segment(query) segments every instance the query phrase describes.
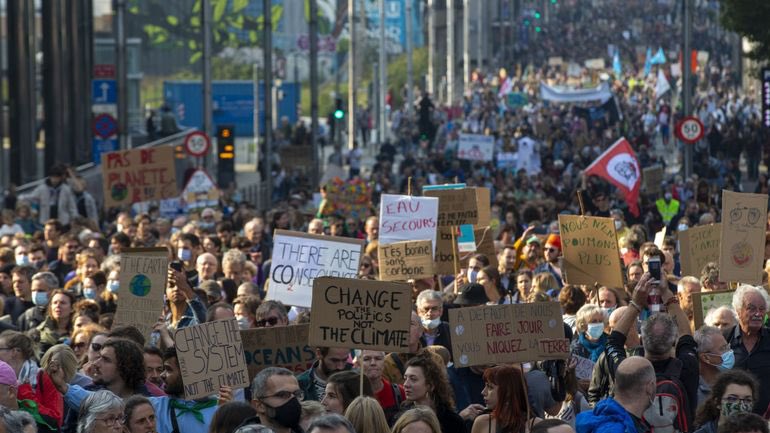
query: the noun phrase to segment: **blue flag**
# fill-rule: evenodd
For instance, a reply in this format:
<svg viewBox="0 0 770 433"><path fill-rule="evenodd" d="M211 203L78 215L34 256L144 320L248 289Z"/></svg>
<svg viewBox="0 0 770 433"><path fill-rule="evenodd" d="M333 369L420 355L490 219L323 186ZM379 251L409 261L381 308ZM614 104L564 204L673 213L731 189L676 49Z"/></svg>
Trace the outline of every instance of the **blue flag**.
<svg viewBox="0 0 770 433"><path fill-rule="evenodd" d="M650 61L651 65L664 64L666 63L666 58L663 50L659 46L659 49L656 54L652 58Z"/></svg>
<svg viewBox="0 0 770 433"><path fill-rule="evenodd" d="M644 77L648 76L651 70L651 66L652 66L651 62L651 58L652 54L651 50L648 46L646 53L644 68Z"/></svg>
<svg viewBox="0 0 770 433"><path fill-rule="evenodd" d="M619 51L616 50L613 57L613 69L615 74L619 79L622 75L622 67L619 56Z"/></svg>

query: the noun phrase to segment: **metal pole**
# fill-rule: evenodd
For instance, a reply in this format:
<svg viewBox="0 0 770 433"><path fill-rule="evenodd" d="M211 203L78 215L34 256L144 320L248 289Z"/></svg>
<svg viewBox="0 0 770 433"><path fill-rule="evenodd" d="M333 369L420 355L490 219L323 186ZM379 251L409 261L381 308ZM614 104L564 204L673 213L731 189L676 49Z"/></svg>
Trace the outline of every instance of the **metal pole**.
<svg viewBox="0 0 770 433"><path fill-rule="evenodd" d="M454 72L455 60L455 37L454 28L455 21L454 0L447 0L447 13L446 17L447 39L447 70L446 74L447 80L447 97L446 101L448 106L452 107L454 100L455 76Z"/></svg>
<svg viewBox="0 0 770 433"><path fill-rule="evenodd" d="M379 96L380 110L378 123L379 141L380 145L385 142L387 135L387 104L386 99L387 85L387 60L385 38L385 0L379 0L379 23L380 27L379 31L380 35L379 48Z"/></svg>
<svg viewBox="0 0 770 433"><path fill-rule="evenodd" d="M259 73L258 64L254 62L253 67L253 102L254 100L253 109L253 143L255 150L255 163L254 168L257 172L259 168L260 153L259 142ZM261 177L258 175L258 186L261 182Z"/></svg>
<svg viewBox="0 0 770 433"><path fill-rule="evenodd" d="M128 141L128 102L127 79L126 37L125 32L125 22L126 0L115 0L115 34L117 89L117 102L118 140L120 149L125 150L129 148Z"/></svg>
<svg viewBox="0 0 770 433"><path fill-rule="evenodd" d="M265 85L264 104L265 132L264 172L265 174L267 194L266 200L267 206L272 206L272 191L273 187L272 170L273 151L272 146L272 135L271 120L273 116L273 107L271 93L268 89L271 89L273 85L272 40L272 22L271 18L272 0L263 0L263 19L264 23L263 30L264 81Z"/></svg>
<svg viewBox="0 0 770 433"><path fill-rule="evenodd" d="M470 0L463 0L463 72L464 76L463 78L464 90L467 91L470 89L470 77L471 73L470 56Z"/></svg>
<svg viewBox="0 0 770 433"><path fill-rule="evenodd" d="M692 86L691 65L691 44L692 22L692 0L684 0L683 6L684 8L683 21L684 29L683 33L684 37L683 46L683 103L684 115L688 116L692 114L691 99ZM685 176L688 177L692 175L693 155L693 146L688 144L683 144L684 150L684 162Z"/></svg>
<svg viewBox="0 0 770 433"><path fill-rule="evenodd" d="M311 114L311 129L310 136L313 158L312 185L318 185L320 178L318 139L317 135L318 131L318 105L319 91L318 68L318 15L317 0L309 0L310 6L309 36L310 44L310 80Z"/></svg>
<svg viewBox="0 0 770 433"><path fill-rule="evenodd" d="M427 12L428 18L428 75L427 90L431 97L435 98L435 70L434 66L435 62L436 39L435 26L435 13L434 0L428 0Z"/></svg>
<svg viewBox="0 0 770 433"><path fill-rule="evenodd" d="M488 2L480 1L476 3L477 7L477 14L478 14L476 22L477 24L476 30L477 60L477 69L481 72L486 56L483 40L484 22L484 18L486 9L484 8L488 7Z"/></svg>
<svg viewBox="0 0 770 433"><path fill-rule="evenodd" d="M355 83L356 79L355 62L356 33L355 0L348 0L348 19L350 40L349 43L348 69L348 115L347 119L348 129L348 148L352 150L354 145L356 128L355 127L356 89Z"/></svg>
<svg viewBox="0 0 770 433"><path fill-rule="evenodd" d="M212 55L212 13L210 0L201 0L202 47L202 70L203 126L204 131L210 138L213 134L212 103L213 98L212 93L211 61ZM204 166L212 169L211 165L216 158L205 156L203 158Z"/></svg>
<svg viewBox="0 0 770 433"><path fill-rule="evenodd" d="M407 62L407 95L406 114L410 113L413 107L414 99L413 53L413 0L406 0L406 40Z"/></svg>

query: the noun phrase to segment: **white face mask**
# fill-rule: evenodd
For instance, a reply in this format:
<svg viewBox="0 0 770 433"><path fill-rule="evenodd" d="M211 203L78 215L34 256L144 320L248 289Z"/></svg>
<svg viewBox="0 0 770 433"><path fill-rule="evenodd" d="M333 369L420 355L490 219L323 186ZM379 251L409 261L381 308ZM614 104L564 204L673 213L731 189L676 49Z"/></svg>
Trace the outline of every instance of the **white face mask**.
<svg viewBox="0 0 770 433"><path fill-rule="evenodd" d="M586 334L594 340L598 340L602 335L604 331L604 323L591 323L587 325L587 329Z"/></svg>
<svg viewBox="0 0 770 433"><path fill-rule="evenodd" d="M432 320L430 319L421 319L422 324L424 328L426 328L430 330L436 329L440 324L442 319L438 318L437 318Z"/></svg>
<svg viewBox="0 0 770 433"><path fill-rule="evenodd" d="M623 224L622 221L618 220L614 220L614 223L616 230L620 230L621 229Z"/></svg>

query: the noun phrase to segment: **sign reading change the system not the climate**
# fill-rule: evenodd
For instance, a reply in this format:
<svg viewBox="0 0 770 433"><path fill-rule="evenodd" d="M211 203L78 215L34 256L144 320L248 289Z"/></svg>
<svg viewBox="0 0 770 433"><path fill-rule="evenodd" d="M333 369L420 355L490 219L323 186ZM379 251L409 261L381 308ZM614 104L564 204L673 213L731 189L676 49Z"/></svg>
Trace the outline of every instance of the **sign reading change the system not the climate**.
<svg viewBox="0 0 770 433"><path fill-rule="evenodd" d="M622 273L616 232L613 218L608 218L566 215L559 215L559 224L561 240L563 251L564 275L567 283L575 285L587 284L592 286L596 283L612 287L623 287Z"/></svg>
<svg viewBox="0 0 770 433"><path fill-rule="evenodd" d="M358 272L360 257L363 253L364 240L307 234L299 232L276 230L274 236L274 244L268 294L268 299L280 301L287 305L302 307L311 307L313 281L318 277L325 276L348 278L355 278Z"/></svg>
<svg viewBox="0 0 770 433"><path fill-rule="evenodd" d="M322 277L315 279L314 286L309 344L314 347L332 347L380 350L399 353L408 351L410 322L411 318L411 284L368 280Z"/></svg>
<svg viewBox="0 0 770 433"><path fill-rule="evenodd" d="M121 254L120 290L120 302L116 314L115 323L134 326L141 331L143 335L148 336L152 333L152 327L157 321L163 307L168 271L168 251L164 248L144 248L140 249L124 249Z"/></svg>
<svg viewBox="0 0 770 433"><path fill-rule="evenodd" d="M570 356L569 340L565 338L564 328L560 305L556 302L545 302L541 303L483 306L448 310L454 360L457 367L467 367L481 365L503 363L515 363L554 359L564 359Z"/></svg>

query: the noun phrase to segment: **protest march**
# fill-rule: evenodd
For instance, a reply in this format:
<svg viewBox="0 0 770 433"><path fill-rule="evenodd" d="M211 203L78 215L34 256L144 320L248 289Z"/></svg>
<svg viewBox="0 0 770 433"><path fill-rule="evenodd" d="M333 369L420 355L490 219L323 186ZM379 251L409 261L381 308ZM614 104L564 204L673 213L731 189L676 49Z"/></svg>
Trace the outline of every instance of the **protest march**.
<svg viewBox="0 0 770 433"><path fill-rule="evenodd" d="M202 166L182 168L171 145L102 153L99 188L87 183L74 168L56 161L46 168L46 178L30 192L4 192L0 237L0 432L125 433L659 433L767 432L770 413L770 213L770 139L755 91L739 82L726 33L712 31L714 1L697 1L692 73L695 80L692 110L705 134L689 145L674 130L683 117L681 49L669 38L679 17L673 1L559 0L548 19L507 48L515 57L496 56L494 63L474 66L474 77L452 105L416 85L417 103L389 106L387 140L372 139L366 126L351 133L357 144L346 150L329 134L320 185L294 167L306 146L303 123L284 125L273 150L284 155L261 169L274 185L267 208L245 200L237 187L219 189ZM684 146L691 146L692 166L685 170Z"/></svg>

